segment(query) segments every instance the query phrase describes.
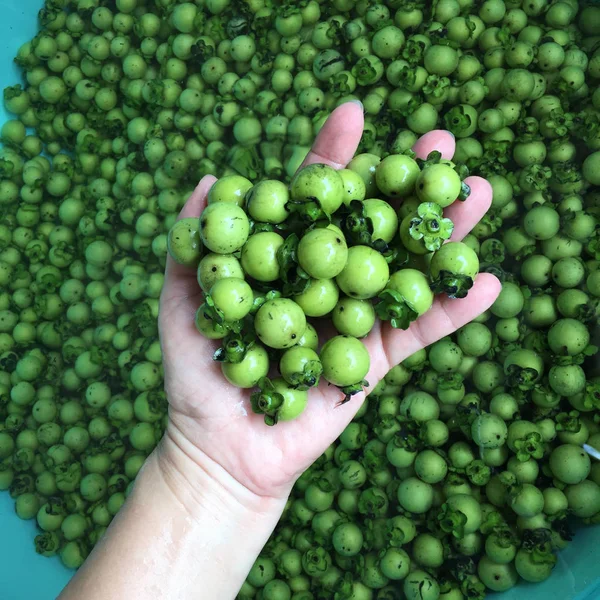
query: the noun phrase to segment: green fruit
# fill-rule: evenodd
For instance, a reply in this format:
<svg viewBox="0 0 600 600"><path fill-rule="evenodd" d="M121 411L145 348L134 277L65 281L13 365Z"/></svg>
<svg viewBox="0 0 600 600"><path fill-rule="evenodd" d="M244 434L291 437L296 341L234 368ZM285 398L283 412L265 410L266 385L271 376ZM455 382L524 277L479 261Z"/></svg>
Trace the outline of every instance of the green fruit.
<svg viewBox="0 0 600 600"><path fill-rule="evenodd" d="M294 346L303 334L306 328L306 317L301 307L291 299L277 298L279 299L268 300L261 306L255 316L254 323L256 334L263 343L271 348L282 349Z"/></svg>
<svg viewBox="0 0 600 600"><path fill-rule="evenodd" d="M369 354L361 340L348 336L335 336L326 342L321 351L320 356L323 367L323 377L331 383L339 387L351 386L362 381L370 369L370 359Z"/></svg>

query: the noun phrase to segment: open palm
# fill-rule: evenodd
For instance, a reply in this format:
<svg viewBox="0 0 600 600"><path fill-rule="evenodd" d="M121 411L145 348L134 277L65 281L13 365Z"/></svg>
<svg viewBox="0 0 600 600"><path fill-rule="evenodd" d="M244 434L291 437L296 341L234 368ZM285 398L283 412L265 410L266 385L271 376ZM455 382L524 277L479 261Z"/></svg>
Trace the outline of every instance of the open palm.
<svg viewBox="0 0 600 600"><path fill-rule="evenodd" d="M358 394L348 403L338 406L341 396L340 391L324 382L310 393L308 407L298 419L267 427L262 416L251 412L248 391L233 387L223 377L218 363L213 362L212 354L220 344L203 338L195 328L194 313L203 300L194 270L177 265L169 257L161 303L159 320L165 372L165 386L170 405L170 420L167 434L190 455L201 456L223 469L241 485L259 496L284 497L297 477L338 437L360 407L365 394ZM365 341L371 357L371 369L366 378L372 388L391 368L416 351L451 333L487 309L499 294L500 284L491 274L480 274L466 299L456 300L440 297L429 312L416 321L406 331L394 330L386 323L377 323ZM354 155L363 131L363 114L359 104L347 103L337 108L323 127L304 163L326 163L337 169L344 168ZM455 223L452 241L461 240L486 213L491 201L491 187L483 178L469 177L467 181L473 191L465 203L457 202L444 211ZM413 149L423 159L433 150L439 150L444 158L452 158L455 148L454 138L445 131L435 131L422 136ZM181 212L180 218L198 216L206 203L206 194L216 178L208 176L201 181Z"/></svg>

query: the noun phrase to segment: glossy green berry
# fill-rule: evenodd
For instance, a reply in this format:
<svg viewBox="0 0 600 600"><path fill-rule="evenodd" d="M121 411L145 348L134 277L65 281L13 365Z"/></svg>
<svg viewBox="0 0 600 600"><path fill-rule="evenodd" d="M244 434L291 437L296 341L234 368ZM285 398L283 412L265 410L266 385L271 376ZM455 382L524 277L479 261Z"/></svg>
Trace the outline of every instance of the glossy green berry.
<svg viewBox="0 0 600 600"><path fill-rule="evenodd" d="M330 313L337 304L339 296L339 289L334 279L311 279L304 291L293 296L293 300L301 307L307 317L322 317Z"/></svg>
<svg viewBox="0 0 600 600"><path fill-rule="evenodd" d="M343 197L343 204L347 207L353 200L357 200L361 201L365 199L366 191L365 183L358 173L350 169L342 169L337 172L342 179L344 192Z"/></svg>
<svg viewBox="0 0 600 600"><path fill-rule="evenodd" d="M330 228L315 228L304 235L300 240L297 251L299 265L308 275L316 279L330 279L336 277L345 267L348 256L348 249L343 235Z"/></svg>
<svg viewBox="0 0 600 600"><path fill-rule="evenodd" d="M233 363L225 362L221 363L221 369L224 376L231 384L241 388L252 388L256 386L260 380L268 374L269 366L269 359L268 354L264 347L258 344L253 344L246 352L240 363Z"/></svg>
<svg viewBox="0 0 600 600"><path fill-rule="evenodd" d="M440 163L427 166L420 173L416 181L415 190L418 198L423 202L432 202L437 204L443 208L448 206L457 200L461 192L462 183L459 175L453 168L445 164Z"/></svg>
<svg viewBox="0 0 600 600"><path fill-rule="evenodd" d="M380 302L376 306L377 315L382 319L389 320L392 326L396 328L406 329L416 318L429 310L433 303L434 296L427 278L422 272L415 269L405 268L392 274L385 288L379 295Z"/></svg>
<svg viewBox="0 0 600 600"><path fill-rule="evenodd" d="M244 318L251 310L253 303L253 293L251 287L245 280L238 278L227 278L217 280L210 289L206 302L209 303L209 298L215 308L225 321L230 322L237 321Z"/></svg>
<svg viewBox="0 0 600 600"><path fill-rule="evenodd" d="M317 350L319 345L319 340L317 332L315 328L311 323L307 323L305 331L299 339L297 343L298 346L309 348L313 350Z"/></svg>
<svg viewBox="0 0 600 600"><path fill-rule="evenodd" d="M422 514L428 511L432 507L434 493L433 488L430 484L426 483L415 477L409 477L401 482L397 492L398 501L404 509L411 513Z"/></svg>
<svg viewBox="0 0 600 600"><path fill-rule="evenodd" d="M508 433L508 429L503 419L491 413L484 413L476 418L471 425L471 433L473 441L481 448L499 448L505 443Z"/></svg>
<svg viewBox="0 0 600 600"><path fill-rule="evenodd" d="M331 383L339 387L350 386L362 381L370 369L370 357L363 343L358 339L348 336L335 336L326 342L321 351L320 356L323 367L323 377Z"/></svg>
<svg viewBox="0 0 600 600"><path fill-rule="evenodd" d="M231 254L241 249L248 239L250 227L245 211L235 203L215 202L214 204L210 204L205 208L200 217L200 235L203 243L210 251L220 254Z"/></svg>
<svg viewBox="0 0 600 600"><path fill-rule="evenodd" d="M347 168L353 171L359 175L365 184L365 198L377 197L377 187L375 174L377 165L381 162L381 158L375 154L367 153L362 153L357 155L348 163Z"/></svg>
<svg viewBox="0 0 600 600"><path fill-rule="evenodd" d="M366 337L373 327L375 323L375 311L371 302L354 298L344 297L339 299L333 311L331 316L333 324L339 334L360 338Z"/></svg>
<svg viewBox="0 0 600 600"><path fill-rule="evenodd" d="M228 331L224 326L216 322L211 317L210 312L210 308L204 302L197 310L195 314L195 324L197 331L207 338L215 340L224 338L227 335Z"/></svg>
<svg viewBox="0 0 600 600"><path fill-rule="evenodd" d="M253 184L247 179L239 175L230 175L221 178L212 185L207 196L208 205L217 202L230 202L242 207L244 206L246 194Z"/></svg>
<svg viewBox="0 0 600 600"><path fill-rule="evenodd" d="M565 484L573 485L582 482L588 475L591 468L591 463L589 455L580 447L573 444L563 444L555 448L550 455L549 464L551 470L554 476Z"/></svg>
<svg viewBox="0 0 600 600"><path fill-rule="evenodd" d="M298 171L290 183L290 192L291 200L289 208L309 216L311 220L316 220L321 214L332 215L342 204L344 197L344 188L343 181L338 172L328 165L320 164L312 164Z"/></svg>
<svg viewBox="0 0 600 600"><path fill-rule="evenodd" d="M391 155L383 159L377 166L375 170L375 178L377 186L382 193L389 197L403 198L412 194L420 174L419 166L415 160L407 156L398 154L399 155Z"/></svg>
<svg viewBox="0 0 600 600"><path fill-rule="evenodd" d="M429 269L434 291L443 291L451 297L463 298L472 286L479 269L479 260L477 254L463 242L450 242L443 245L432 257Z"/></svg>
<svg viewBox="0 0 600 600"><path fill-rule="evenodd" d="M291 299L278 298L271 300L267 300L259 309L255 316L254 323L256 334L263 343L271 348L282 349L294 346L302 336L306 328L306 317L301 307Z"/></svg>
<svg viewBox="0 0 600 600"><path fill-rule="evenodd" d="M383 200L375 198L368 198L362 204L364 217L369 220L373 231L371 235L373 240L382 240L386 243L390 243L396 234L398 227L398 218L396 212L391 205Z"/></svg>
<svg viewBox="0 0 600 600"><path fill-rule="evenodd" d="M289 199L289 194L287 186L282 182L275 180L264 180L255 185L247 191L246 202L248 212L252 219L257 221L276 224L284 222L289 214L287 206Z"/></svg>
<svg viewBox="0 0 600 600"><path fill-rule="evenodd" d="M274 425L280 421L290 421L300 416L307 406L308 394L306 390L299 389L291 385L282 378L277 378L271 381L265 378L259 382L260 390L251 395L251 401L253 412L264 415L266 425Z"/></svg>
<svg viewBox="0 0 600 600"><path fill-rule="evenodd" d="M250 236L244 245L241 252L241 265L246 274L253 279L263 282L269 282L277 280L280 275L280 266L277 258L277 254L284 242L283 237L277 233L273 232L259 232Z"/></svg>
<svg viewBox="0 0 600 600"><path fill-rule="evenodd" d="M342 523L335 528L332 538L332 542L335 550L343 556L355 556L362 550L364 538L361 528L356 523Z"/></svg>
<svg viewBox="0 0 600 600"><path fill-rule="evenodd" d="M371 247L358 245L349 248L347 261L345 266L336 279L338 286L347 296L358 299L367 299L376 296L387 284L389 277L389 267L383 256Z"/></svg>
<svg viewBox="0 0 600 600"><path fill-rule="evenodd" d="M320 375L322 371L319 355L313 350L309 348L299 346L295 346L283 352L279 364L279 370L283 378L291 385L303 388L312 387L318 384Z"/></svg>
<svg viewBox="0 0 600 600"><path fill-rule="evenodd" d="M480 559L478 566L478 575L484 585L491 590L497 592L501 592L509 590L518 583L519 577L517 572L513 565L509 564L501 564L495 563L487 556Z"/></svg>
<svg viewBox="0 0 600 600"><path fill-rule="evenodd" d="M210 253L204 256L198 265L197 278L199 285L204 292L208 292L217 280L228 278L244 278L244 272L239 261L234 255Z"/></svg>
<svg viewBox="0 0 600 600"><path fill-rule="evenodd" d="M173 260L179 264L190 267L196 267L202 255L202 242L200 238L199 227L199 223L197 218L190 217L181 219L174 224L169 231L167 239L168 251Z"/></svg>

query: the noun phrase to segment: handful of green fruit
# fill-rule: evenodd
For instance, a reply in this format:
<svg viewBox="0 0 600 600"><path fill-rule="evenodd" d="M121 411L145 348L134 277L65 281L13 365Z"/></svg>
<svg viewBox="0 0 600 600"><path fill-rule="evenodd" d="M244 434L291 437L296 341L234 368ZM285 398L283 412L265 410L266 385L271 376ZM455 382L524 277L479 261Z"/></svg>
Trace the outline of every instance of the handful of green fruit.
<svg viewBox="0 0 600 600"><path fill-rule="evenodd" d="M384 159L368 154L359 154L345 168L338 171L323 163L301 167L288 186L277 180L264 180L254 185L241 175L226 176L213 184L200 218L184 218L175 223L167 236L170 255L177 263L197 268L199 285L206 296L196 314L196 329L207 338L224 341L214 355L228 381L241 388L259 388L252 396L252 407L270 425L297 417L305 409L309 389L318 385L321 377L341 390L344 402L365 387L371 361L362 340L376 325L377 317L395 328L407 329L411 322L431 308L435 292L458 298L466 296L480 267L477 254L465 243L449 241L455 225L443 215L443 209L457 200L466 200L471 190L463 181L467 170L434 152L424 161L416 160L411 153L389 155ZM330 319L336 333L319 348L318 329L323 319ZM280 376L271 381L268 376L272 362L277 365Z"/></svg>

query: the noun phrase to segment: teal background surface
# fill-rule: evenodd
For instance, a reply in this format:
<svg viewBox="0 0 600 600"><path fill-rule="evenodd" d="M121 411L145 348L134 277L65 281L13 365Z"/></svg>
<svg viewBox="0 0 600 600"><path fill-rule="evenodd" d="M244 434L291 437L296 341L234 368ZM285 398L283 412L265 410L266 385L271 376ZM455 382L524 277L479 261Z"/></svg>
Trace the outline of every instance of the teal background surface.
<svg viewBox="0 0 600 600"><path fill-rule="evenodd" d="M73 574L71 570L66 569L58 558L45 558L35 553L33 539L36 533L35 521L21 521L14 513L14 502L7 493L0 492L0 600L54 600ZM578 530L573 541L565 551L560 554L558 563L551 578L542 584L530 585L521 585L505 594L490 594L496 600L521 600L524 596L528 600L598 600L600 596L600 527L594 527ZM37 12L41 4L40 0L0 0L0 89L22 81L12 60L19 46L35 34L37 27ZM0 123L9 117L0 101Z"/></svg>
<svg viewBox="0 0 600 600"><path fill-rule="evenodd" d="M2 88L22 81L13 59L19 46L33 37L37 29L37 12L42 5L41 0L0 0L0 84ZM0 119L3 123L9 116L1 102L0 111Z"/></svg>
<svg viewBox="0 0 600 600"><path fill-rule="evenodd" d="M34 539L37 527L34 520L30 521L22 521L14 514L14 502L7 492L0 492L0 600L55 600L74 572L64 567L58 557L48 558L36 554L34 547Z"/></svg>

